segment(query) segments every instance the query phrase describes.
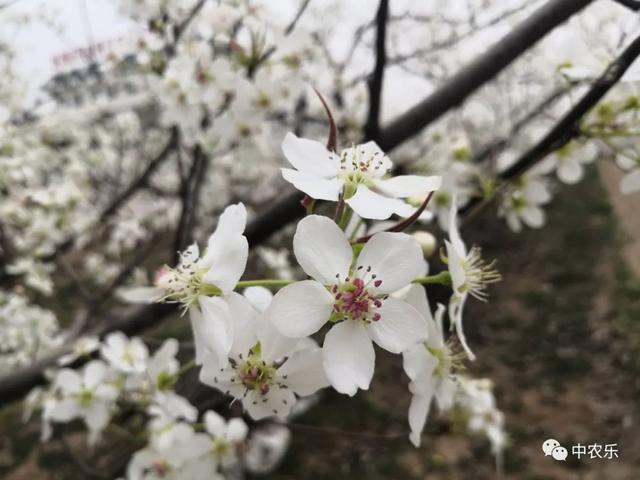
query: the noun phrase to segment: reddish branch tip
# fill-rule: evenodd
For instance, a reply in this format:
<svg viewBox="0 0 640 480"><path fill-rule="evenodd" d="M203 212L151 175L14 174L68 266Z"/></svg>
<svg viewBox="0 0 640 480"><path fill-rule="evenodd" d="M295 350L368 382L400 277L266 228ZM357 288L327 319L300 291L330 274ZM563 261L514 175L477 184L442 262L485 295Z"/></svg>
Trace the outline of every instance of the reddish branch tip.
<svg viewBox="0 0 640 480"><path fill-rule="evenodd" d="M312 87L314 91L320 100L324 108L328 118L330 131L327 142L327 150L334 152L337 150L337 128L331 111L327 103L323 97L318 90L314 87Z"/></svg>

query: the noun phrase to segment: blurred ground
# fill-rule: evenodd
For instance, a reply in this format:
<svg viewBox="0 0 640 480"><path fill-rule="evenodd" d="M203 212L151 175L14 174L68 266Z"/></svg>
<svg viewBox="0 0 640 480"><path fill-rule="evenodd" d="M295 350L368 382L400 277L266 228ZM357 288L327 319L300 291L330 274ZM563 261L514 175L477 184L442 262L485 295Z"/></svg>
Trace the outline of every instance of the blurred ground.
<svg viewBox="0 0 640 480"><path fill-rule="evenodd" d="M505 413L511 444L505 454L505 475L498 477L486 439L467 435L461 425L432 416L420 449L414 449L408 441L406 419L409 397L407 382L398 357L378 351L376 376L370 392L362 393L352 399L327 391L320 404L293 424L293 445L279 471L268 478L276 480L311 479L427 479L618 480L634 480L640 477L640 282L631 274L630 265L639 258L630 237L640 238L640 225L633 226L638 217L623 197L609 197L594 169L581 185L564 188L550 207L548 224L544 229L513 236L497 219L478 219L464 235L467 240L484 246L486 258L496 257L504 280L491 289L490 303L469 302L465 326L479 360L468 369L471 376L493 378L498 403ZM38 427L23 428L14 408L0 416L0 479L15 480L89 478L71 461L63 446L55 442L37 448ZM563 444L618 443L621 458L614 460L569 459L565 464L543 456L541 443L551 436ZM615 176L604 171L605 185L617 187ZM623 221L619 222L610 205L614 204ZM71 438L71 444L83 444L83 438Z"/></svg>

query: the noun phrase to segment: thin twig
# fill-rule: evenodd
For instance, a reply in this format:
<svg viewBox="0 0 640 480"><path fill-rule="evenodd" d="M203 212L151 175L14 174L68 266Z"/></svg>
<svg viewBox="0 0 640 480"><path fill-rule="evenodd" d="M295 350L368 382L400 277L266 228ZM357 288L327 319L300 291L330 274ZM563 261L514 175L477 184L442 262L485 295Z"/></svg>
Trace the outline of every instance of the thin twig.
<svg viewBox="0 0 640 480"><path fill-rule="evenodd" d="M465 215L465 222L468 222L495 199L514 179L518 178L551 153L565 145L573 139L580 136L579 122L608 93L611 88L617 84L624 74L640 54L640 35L612 62L575 105L552 127L542 139L525 152L508 168L498 176L503 182L496 193L487 199L475 198L462 210Z"/></svg>
<svg viewBox="0 0 640 480"><path fill-rule="evenodd" d="M303 0L295 16L289 24L285 29L284 32L286 36L290 35L292 33L300 19L310 3L310 0Z"/></svg>
<svg viewBox="0 0 640 480"><path fill-rule="evenodd" d="M381 132L381 137L378 142L383 150L388 150L417 134L425 127L451 109L460 105L468 96L497 75L521 55L532 47L549 32L589 4L593 0L550 0L518 25L485 52L454 75L444 84L425 99L393 121Z"/></svg>

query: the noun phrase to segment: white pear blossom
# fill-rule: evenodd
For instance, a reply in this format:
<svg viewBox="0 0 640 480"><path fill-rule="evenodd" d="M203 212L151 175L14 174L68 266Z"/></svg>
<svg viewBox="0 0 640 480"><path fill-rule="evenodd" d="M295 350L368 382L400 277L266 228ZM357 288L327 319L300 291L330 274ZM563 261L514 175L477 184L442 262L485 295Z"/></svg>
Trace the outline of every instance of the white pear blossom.
<svg viewBox="0 0 640 480"><path fill-rule="evenodd" d="M546 173L555 169L558 179L562 182L568 184L574 184L580 181L584 174L584 165L591 163L595 160L598 153L598 147L591 141L571 141L555 151L543 162L538 167L537 171Z"/></svg>
<svg viewBox="0 0 640 480"><path fill-rule="evenodd" d="M103 361L95 360L86 365L82 374L70 369L62 369L57 373L52 386L53 395L44 401L43 420L46 425L49 421L58 422L67 422L75 418L82 418L89 430L89 443L95 443L98 439L100 434L109 422L114 403L119 393L117 388L111 381L109 368Z"/></svg>
<svg viewBox="0 0 640 480"><path fill-rule="evenodd" d="M264 318L254 318L257 313L246 301L247 308L242 316L234 317L247 326L246 330L252 334L236 337L227 362L221 363L216 355L210 355L205 358L200 374L200 380L241 401L243 406L250 416L257 420L271 416L286 417L296 402L296 395L303 396L310 395L329 384L322 366L322 350L310 339L296 339L283 336Z"/></svg>
<svg viewBox="0 0 640 480"><path fill-rule="evenodd" d="M444 340L443 317L446 309L442 304L438 305L434 321L424 288L418 285L412 285L403 295L406 301L415 307L425 317L428 334L427 340L422 343L415 344L403 353L403 367L411 381L409 387L412 397L408 415L409 424L411 429L410 440L417 448L421 442L421 434L426 423L432 399L435 398L441 411L445 411L451 408L456 387L456 381L453 375L454 369L459 366L461 359L460 355L454 353L450 344Z"/></svg>
<svg viewBox="0 0 640 480"><path fill-rule="evenodd" d="M169 338L163 342L161 346L153 355L147 363L147 375L154 388L161 391L171 389L176 381L180 366L176 357L179 345L177 340L173 338Z"/></svg>
<svg viewBox="0 0 640 480"><path fill-rule="evenodd" d="M60 327L54 313L30 302L27 296L17 291L11 292L0 291L0 373L8 373L20 366L26 365L64 343L64 336L60 334Z"/></svg>
<svg viewBox="0 0 640 480"><path fill-rule="evenodd" d="M197 31L205 37L209 36L213 33L216 35L224 35L231 31L232 27L243 15L243 11L235 6L225 3L219 3L207 2L204 6L196 26Z"/></svg>
<svg viewBox="0 0 640 480"><path fill-rule="evenodd" d="M484 433L490 441L492 452L497 458L498 465L500 465L502 453L508 441L507 435L504 429L504 414L497 408L495 398L492 391L492 382L488 379L473 379L463 376L458 377L459 387L456 393L455 403L463 408L469 414L468 426L469 430Z"/></svg>
<svg viewBox="0 0 640 480"><path fill-rule="evenodd" d="M528 175L521 178L505 196L499 211L499 215L504 216L510 229L515 232L520 232L523 224L531 228L541 228L545 222L545 212L541 207L546 204L551 200L551 195L545 182L539 175Z"/></svg>
<svg viewBox="0 0 640 480"><path fill-rule="evenodd" d="M147 362L149 354L146 345L138 338L128 338L123 332L114 332L107 336L100 350L103 358L114 368L125 373L141 373L145 371L147 367Z"/></svg>
<svg viewBox="0 0 640 480"><path fill-rule="evenodd" d="M265 312L270 305L273 298L271 291L264 287L259 286L247 287L243 292L243 296L246 298L253 308L259 312Z"/></svg>
<svg viewBox="0 0 640 480"><path fill-rule="evenodd" d="M287 427L281 424L267 424L258 429L253 430L249 439L244 457L244 465L249 472L259 475L263 475L272 472L282 460L289 446L291 438L291 432Z"/></svg>
<svg viewBox="0 0 640 480"><path fill-rule="evenodd" d="M449 303L449 314L451 322L465 351L471 360L476 359L467 343L462 324L462 313L468 294L480 300L486 300L486 288L488 284L499 281L501 277L493 267L493 263L488 264L482 259L480 247L474 246L468 251L459 233L457 223L457 206L454 198L450 209L449 232L449 240L445 240L447 256L446 260L450 272L453 294Z"/></svg>
<svg viewBox="0 0 640 480"><path fill-rule="evenodd" d="M199 466L204 471L214 471L219 465L224 468L228 468L238 463L239 459L239 449L246 439L249 430L245 422L240 418L232 418L227 421L221 416L213 411L207 411L204 415L204 422L206 431L211 437L211 443L209 452L199 461L203 464L209 464Z"/></svg>
<svg viewBox="0 0 640 480"><path fill-rule="evenodd" d="M621 193L626 194L636 193L636 192L640 191L640 159L637 158L637 155L630 155L625 152L623 153L619 153L616 157L616 163L625 173L620 182L620 189Z"/></svg>
<svg viewBox="0 0 640 480"><path fill-rule="evenodd" d="M163 432L162 441L158 441L157 437L152 436L150 443L145 449L140 450L134 454L127 468L127 480L149 480L194 478L190 476L185 476L185 471L191 462L207 452L210 447L210 442L207 434L195 432L192 426L185 423L178 423L168 431ZM214 471L209 473L209 478L215 480L223 478Z"/></svg>
<svg viewBox="0 0 640 480"><path fill-rule="evenodd" d="M98 338L94 336L82 336L73 342L72 350L68 353L58 358L57 363L59 366L63 366L71 364L78 358L87 357L100 348L100 342Z"/></svg>
<svg viewBox="0 0 640 480"><path fill-rule="evenodd" d="M191 245L181 256L179 265L173 269L165 267L158 273L154 287L141 287L129 289L120 293L121 297L129 301L147 301L154 300L181 304L190 314L196 350L196 361L199 365L208 352L215 351L222 362L226 358L232 343L233 330L232 325L233 291L245 269L248 256L248 242L243 233L246 223L246 209L242 203L228 206L220 217L216 229L209 238L207 248L201 258L197 244Z"/></svg>
<svg viewBox="0 0 640 480"><path fill-rule="evenodd" d="M426 333L423 318L413 307L402 300L388 296L393 292L408 285L411 281L425 273L426 265L419 245L411 236L401 233L380 232L374 235L365 245L355 261L352 248L346 236L335 223L326 217L311 215L299 222L294 238L294 253L303 270L315 280L300 281L285 287L276 293L266 316L286 336L300 338L313 334L328 322L334 324L325 338L323 348L323 364L332 385L339 392L354 395L358 389L368 389L374 371L375 357L372 341L391 353L401 353L413 343L424 340Z"/></svg>
<svg viewBox="0 0 640 480"><path fill-rule="evenodd" d="M385 178L393 166L391 161L374 141L344 149L339 155L330 151L319 142L298 137L288 132L282 144L284 155L295 169L283 168L282 173L284 179L291 183L298 189L315 199L338 201L341 195L350 207L361 217L373 219L387 219L393 214L406 215L407 205L402 199L414 196L423 195L438 189L441 183L440 177L409 175Z"/></svg>

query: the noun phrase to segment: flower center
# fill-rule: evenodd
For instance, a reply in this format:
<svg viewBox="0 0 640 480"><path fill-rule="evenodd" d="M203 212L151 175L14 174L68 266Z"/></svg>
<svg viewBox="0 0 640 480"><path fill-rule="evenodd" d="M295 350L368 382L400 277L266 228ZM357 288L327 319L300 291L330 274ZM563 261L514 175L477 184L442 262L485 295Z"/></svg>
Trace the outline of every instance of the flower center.
<svg viewBox="0 0 640 480"><path fill-rule="evenodd" d="M92 403L93 397L93 391L89 389L84 389L77 394L77 399L80 404L85 407L87 407Z"/></svg>
<svg viewBox="0 0 640 480"><path fill-rule="evenodd" d="M425 344L425 347L438 362L433 372L433 375L439 378L443 378L449 375L453 371L457 371L464 370L464 361L467 357L463 352L455 353L452 348L454 345L448 344L441 348L430 347Z"/></svg>
<svg viewBox="0 0 640 480"><path fill-rule="evenodd" d="M382 152L378 151L374 152L367 159L365 150L359 149L352 147L341 152L340 160L341 162L341 170L354 173L365 174L361 177L366 178L368 173L375 173L381 176L384 172L384 164L383 160L384 156Z"/></svg>
<svg viewBox="0 0 640 480"><path fill-rule="evenodd" d="M486 289L489 284L497 282L501 280L501 275L494 267L495 262L487 263L481 256L481 249L476 246L472 247L467 256L462 262L462 266L465 272L466 282L462 289L468 291L471 295L480 300L485 301L487 296Z"/></svg>
<svg viewBox="0 0 640 480"><path fill-rule="evenodd" d="M257 362L247 361L240 368L239 378L240 378L242 384L249 390L259 390L262 395L266 395L273 384L276 369L273 365L268 365L262 361Z"/></svg>
<svg viewBox="0 0 640 480"><path fill-rule="evenodd" d="M362 278L356 277L351 279L346 278L344 282L331 288L331 292L334 297L334 303L331 321L350 320L360 321L366 323L381 320L381 314L377 311L383 304L384 297L374 292L370 291L367 287L373 283L374 287L378 287L382 284L382 280L377 279L375 274L371 274L369 282L365 282ZM370 273L370 266L365 272ZM357 267L361 270L364 267Z"/></svg>
<svg viewBox="0 0 640 480"><path fill-rule="evenodd" d="M160 478L164 478L169 473L171 468L169 464L165 461L158 461L154 463L153 464L150 469L156 476Z"/></svg>
<svg viewBox="0 0 640 480"><path fill-rule="evenodd" d="M265 396L276 383L277 364L267 364L261 357L261 350L259 342L249 351L249 355L241 363L230 358L230 365L236 372L236 380L248 390L252 390L259 391L261 395Z"/></svg>
<svg viewBox="0 0 640 480"><path fill-rule="evenodd" d="M354 196L359 185L363 185L369 188L373 188L373 183L370 179L370 176L365 172L346 170L339 174L340 178L344 181L343 194L344 198L348 199Z"/></svg>
<svg viewBox="0 0 640 480"><path fill-rule="evenodd" d="M230 446L226 439L218 438L214 440L212 448L212 452L214 456L221 457L225 455L229 450Z"/></svg>
<svg viewBox="0 0 640 480"><path fill-rule="evenodd" d="M221 294L221 291L213 285L203 283L202 278L206 269L199 268L199 260L183 264L173 269L166 266L161 269L156 276L155 285L165 290L165 295L158 301L169 303L183 303L185 311L194 303L195 303L200 295L209 295L216 296Z"/></svg>

